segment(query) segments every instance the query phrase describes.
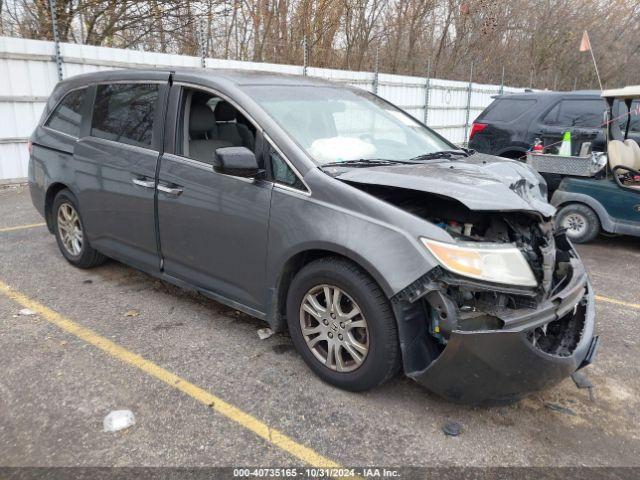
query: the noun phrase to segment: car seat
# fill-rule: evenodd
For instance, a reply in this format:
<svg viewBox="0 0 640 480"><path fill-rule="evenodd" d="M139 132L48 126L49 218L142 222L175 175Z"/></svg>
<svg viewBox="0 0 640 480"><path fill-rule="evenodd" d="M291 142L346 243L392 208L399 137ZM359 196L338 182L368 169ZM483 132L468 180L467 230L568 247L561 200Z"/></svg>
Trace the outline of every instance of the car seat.
<svg viewBox="0 0 640 480"><path fill-rule="evenodd" d="M217 131L219 139L229 142L234 146L243 146L253 151L254 150L255 140L254 136L247 126L238 122L236 108L227 101L219 101L215 107L214 113L216 118Z"/></svg>
<svg viewBox="0 0 640 480"><path fill-rule="evenodd" d="M203 162L213 164L215 156L215 150L218 148L234 146L233 143L220 138L216 123L216 118L212 110L208 106L201 104L192 104L189 117L189 141L188 145L189 149L188 154L189 158Z"/></svg>

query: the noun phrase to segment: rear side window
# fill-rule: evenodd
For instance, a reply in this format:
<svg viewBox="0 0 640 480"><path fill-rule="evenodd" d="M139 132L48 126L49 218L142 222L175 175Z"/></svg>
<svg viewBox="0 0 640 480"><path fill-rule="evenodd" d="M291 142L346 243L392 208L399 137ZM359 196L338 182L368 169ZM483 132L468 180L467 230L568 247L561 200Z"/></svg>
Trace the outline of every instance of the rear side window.
<svg viewBox="0 0 640 480"><path fill-rule="evenodd" d="M503 98L495 100L495 101L482 117L482 121L496 121L509 122L518 118L521 116L536 103L536 99L515 99Z"/></svg>
<svg viewBox="0 0 640 480"><path fill-rule="evenodd" d="M154 115L159 95L159 84L113 84L111 85L98 85L94 107L91 135L101 138L144 147L149 147L152 142Z"/></svg>
<svg viewBox="0 0 640 480"><path fill-rule="evenodd" d="M604 101L600 99L589 100L579 99L571 100L562 100L548 112L544 118L543 122L548 125L569 126L593 128L597 128L603 125L606 105Z"/></svg>
<svg viewBox="0 0 640 480"><path fill-rule="evenodd" d="M81 118L81 106L86 94L86 88L69 92L58 105L49 117L45 124L49 128L75 137L79 137Z"/></svg>

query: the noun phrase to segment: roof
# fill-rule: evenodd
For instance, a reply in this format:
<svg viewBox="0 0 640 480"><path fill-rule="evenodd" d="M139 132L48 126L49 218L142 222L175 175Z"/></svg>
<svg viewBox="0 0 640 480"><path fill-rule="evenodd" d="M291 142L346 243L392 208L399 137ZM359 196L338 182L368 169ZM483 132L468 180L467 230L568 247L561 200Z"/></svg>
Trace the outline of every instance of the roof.
<svg viewBox="0 0 640 480"><path fill-rule="evenodd" d="M226 69L187 67L169 67L163 68L119 69L94 72L70 77L69 80L89 81L130 80L137 80L151 78L156 79L173 72L178 75L182 74L192 77L198 77L206 79L216 78L237 85L278 85L335 86L336 82L331 82L323 79L306 76L273 72L238 69Z"/></svg>
<svg viewBox="0 0 640 480"><path fill-rule="evenodd" d="M496 98L536 98L543 97L550 98L578 96L592 96L599 97L601 93L599 90L585 90L563 91L555 91L551 90L539 91L525 91L524 92L506 93L496 96Z"/></svg>
<svg viewBox="0 0 640 480"><path fill-rule="evenodd" d="M629 99L630 98L640 98L640 85L636 85L634 86L627 86L623 88L604 90L602 93L602 97L609 98Z"/></svg>

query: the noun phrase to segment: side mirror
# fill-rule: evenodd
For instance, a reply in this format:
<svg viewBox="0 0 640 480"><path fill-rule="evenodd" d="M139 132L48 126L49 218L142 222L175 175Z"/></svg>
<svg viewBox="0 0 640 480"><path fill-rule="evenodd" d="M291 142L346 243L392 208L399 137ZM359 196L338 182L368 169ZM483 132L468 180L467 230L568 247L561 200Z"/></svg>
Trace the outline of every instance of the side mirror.
<svg viewBox="0 0 640 480"><path fill-rule="evenodd" d="M246 147L225 147L216 149L213 165L214 172L230 175L244 177L255 177L260 171L255 154Z"/></svg>

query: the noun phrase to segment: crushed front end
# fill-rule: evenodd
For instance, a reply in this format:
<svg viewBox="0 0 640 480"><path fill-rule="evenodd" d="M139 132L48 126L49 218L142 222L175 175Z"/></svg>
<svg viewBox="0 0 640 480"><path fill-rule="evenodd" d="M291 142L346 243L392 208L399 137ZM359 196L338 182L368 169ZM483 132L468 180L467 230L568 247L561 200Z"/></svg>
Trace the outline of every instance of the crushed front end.
<svg viewBox="0 0 640 480"><path fill-rule="evenodd" d="M445 202L436 211L445 213L446 217L436 217L420 212L432 222L447 230L456 241L466 244L507 244L518 249L528 264L536 281L526 286L492 282L455 273L450 269L438 266L400 292L392 299L399 326L405 373L436 393L452 401L471 404L510 402L559 382L592 361L598 344L598 337L594 337L594 295L582 262L562 231L556 231L552 220L530 213L473 212Z"/></svg>

